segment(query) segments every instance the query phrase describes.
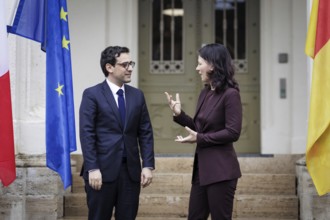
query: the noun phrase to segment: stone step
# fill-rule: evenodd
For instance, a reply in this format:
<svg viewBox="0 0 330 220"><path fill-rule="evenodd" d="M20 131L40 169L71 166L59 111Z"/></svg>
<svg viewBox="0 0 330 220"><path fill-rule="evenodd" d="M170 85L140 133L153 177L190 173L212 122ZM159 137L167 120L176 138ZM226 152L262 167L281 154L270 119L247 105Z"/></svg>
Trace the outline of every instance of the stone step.
<svg viewBox="0 0 330 220"><path fill-rule="evenodd" d="M302 155L280 155L272 157L239 157L240 164L243 175L239 180L234 203L233 216L235 220L252 220L298 219L298 199L296 193L295 163ZM156 157L156 168L152 185L147 188L141 190L139 216L138 220L147 220L151 219L160 220L172 220L186 219L191 181L191 174L193 162L193 157ZM82 159L81 155L75 155L75 163L77 168L73 174L73 185L71 189L72 194L68 190L65 196L65 206L64 211L66 218L72 217L87 219L87 207L83 181L79 174Z"/></svg>
<svg viewBox="0 0 330 220"><path fill-rule="evenodd" d="M298 218L298 198L295 196L285 196L253 195L235 195L233 215L235 217L266 217L279 218L277 217L286 218ZM141 195L140 199L139 214L140 217L146 216L186 217L187 215L189 196L187 195L171 195L151 194L146 195Z"/></svg>
<svg viewBox="0 0 330 220"><path fill-rule="evenodd" d="M181 217L176 218L160 217L137 217L136 220L185 220L188 218L179 218ZM77 217L72 216L68 216L68 217L59 218L58 220L87 220L87 218L83 216L75 216ZM115 220L115 219L113 216L111 220ZM232 219L235 220L237 219ZM238 218L237 220L239 220Z"/></svg>
<svg viewBox="0 0 330 220"><path fill-rule="evenodd" d="M176 217L178 218L176 218L160 217L137 217L136 220L187 220L186 216L185 218ZM260 217L262 218L256 217L252 217L254 218L232 218L232 220L292 220L295 218L284 218L286 219L280 218L276 218ZM211 220L211 217L209 217L208 220ZM72 220L74 220L73 218Z"/></svg>
<svg viewBox="0 0 330 220"><path fill-rule="evenodd" d="M296 195L296 176L293 174L255 174L243 173L242 177L239 179L236 192L237 195Z"/></svg>
<svg viewBox="0 0 330 220"><path fill-rule="evenodd" d="M242 172L243 173L264 173L271 174L269 173L284 174L295 174L295 165L296 161L300 159L303 155L277 155L273 156L239 156L238 158ZM156 168L155 172L164 173L191 173L193 166L193 157L155 157ZM73 172L80 172L81 167L82 163L82 155L72 155L73 164L77 167L73 168Z"/></svg>
<svg viewBox="0 0 330 220"><path fill-rule="evenodd" d="M137 217L136 220L187 220L187 218L179 218L181 217L176 218L160 217ZM255 217L253 218L232 218L232 220L294 220L291 218L280 218L282 219L276 218L267 218L263 217L261 218ZM72 217L68 216L70 217L64 217L57 220L87 220L87 218L85 217ZM211 220L211 217L209 217L208 220ZM111 220L115 220L113 217Z"/></svg>
<svg viewBox="0 0 330 220"><path fill-rule="evenodd" d="M257 173L262 174L260 173L275 174L294 174L296 173L295 166L296 162L304 156L301 154L297 154L295 155L281 155L254 157L238 157L238 158L240 165L241 171L243 174L250 173Z"/></svg>
<svg viewBox="0 0 330 220"><path fill-rule="evenodd" d="M75 193L73 194L66 194L64 198L64 216L69 216L73 217L82 216L87 216L87 209L86 194L84 193Z"/></svg>
<svg viewBox="0 0 330 220"><path fill-rule="evenodd" d="M254 195L258 194L273 195L294 195L296 191L295 175L291 174L243 174L241 178L239 179L236 194L250 194ZM163 173L155 172L152 184L149 187L142 189L142 193L177 194L189 194L191 185L191 174L185 173ZM84 183L83 179L79 175L79 173L73 173L73 180L72 193L79 193L84 192Z"/></svg>
<svg viewBox="0 0 330 220"><path fill-rule="evenodd" d="M234 210L234 214L236 212L235 216L239 217L250 218L264 218L269 217L267 218L286 219L299 219L299 214L298 209L299 204L297 196L277 196L259 195L255 196L249 195L240 195L235 198Z"/></svg>
<svg viewBox="0 0 330 220"><path fill-rule="evenodd" d="M178 218L160 217L137 217L136 220L187 220L187 218L183 218L177 217ZM261 218L255 217L251 218L233 218L233 220L293 220L293 218L269 218L263 217ZM83 216L70 216L66 217L60 218L57 220L87 220L87 218ZM210 216L208 219L209 220L211 220ZM113 217L111 220L115 220Z"/></svg>
<svg viewBox="0 0 330 220"><path fill-rule="evenodd" d="M235 195L233 215L238 218L267 218L290 219L298 219L298 199L296 196L276 195L271 196L269 195ZM139 211L138 216L141 217L164 217L171 218L186 217L187 215L189 195L180 195L176 194L174 195L152 194L141 194L140 199ZM87 210L85 194L83 193L77 193L65 196L65 207L64 216L87 216Z"/></svg>

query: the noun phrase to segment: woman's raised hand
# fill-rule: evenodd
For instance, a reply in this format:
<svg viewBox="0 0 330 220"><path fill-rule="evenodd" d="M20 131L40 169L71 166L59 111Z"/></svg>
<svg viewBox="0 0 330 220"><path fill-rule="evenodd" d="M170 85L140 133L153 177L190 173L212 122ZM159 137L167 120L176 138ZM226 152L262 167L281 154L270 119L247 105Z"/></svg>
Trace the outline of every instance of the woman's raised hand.
<svg viewBox="0 0 330 220"><path fill-rule="evenodd" d="M180 100L179 93L176 93L176 100L173 100L173 99L172 95L167 92L165 92L165 96L166 95L169 106L172 111L176 116L181 114L181 104Z"/></svg>

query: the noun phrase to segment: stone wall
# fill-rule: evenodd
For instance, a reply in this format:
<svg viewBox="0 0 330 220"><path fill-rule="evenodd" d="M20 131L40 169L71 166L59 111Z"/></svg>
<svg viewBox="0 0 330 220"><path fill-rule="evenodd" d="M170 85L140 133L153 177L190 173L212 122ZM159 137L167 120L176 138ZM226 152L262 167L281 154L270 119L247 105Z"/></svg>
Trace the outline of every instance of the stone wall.
<svg viewBox="0 0 330 220"><path fill-rule="evenodd" d="M17 176L15 181L10 186L6 187L0 186L0 219L9 220L49 220L56 219L63 216L64 189L60 178L57 173L46 167L46 162L45 155L16 155L16 168Z"/></svg>
<svg viewBox="0 0 330 220"><path fill-rule="evenodd" d="M300 215L300 220L330 220L330 196L329 194L322 196L318 196L315 187L311 178L307 170L305 158L301 158L301 159L297 161L296 165L297 183L297 192L299 199L300 205L299 209Z"/></svg>

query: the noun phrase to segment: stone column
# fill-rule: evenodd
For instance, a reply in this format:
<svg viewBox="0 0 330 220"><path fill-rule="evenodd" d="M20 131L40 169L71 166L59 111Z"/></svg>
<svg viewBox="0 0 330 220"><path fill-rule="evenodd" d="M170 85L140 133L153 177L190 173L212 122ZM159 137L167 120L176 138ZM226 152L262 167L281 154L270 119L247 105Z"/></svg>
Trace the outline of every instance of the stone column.
<svg viewBox="0 0 330 220"><path fill-rule="evenodd" d="M9 35L10 42L11 64L11 79L14 127L16 153L29 154L43 154L46 152L45 141L45 91L46 67L46 57L45 53L41 51L39 43L19 37L13 35Z"/></svg>
<svg viewBox="0 0 330 220"><path fill-rule="evenodd" d="M53 220L63 216L63 202L64 192L62 183L57 174L45 166L45 157L42 155L24 155L20 154L16 156L16 166L17 178L8 188L0 187L0 219L17 220L32 219L36 220L41 219Z"/></svg>
<svg viewBox="0 0 330 220"><path fill-rule="evenodd" d="M315 187L311 178L307 170L305 157L297 161L296 164L297 186L297 192L299 200L300 206L300 211L299 209L300 216L300 220L326 220L330 219L330 196L329 194L322 196L318 196Z"/></svg>

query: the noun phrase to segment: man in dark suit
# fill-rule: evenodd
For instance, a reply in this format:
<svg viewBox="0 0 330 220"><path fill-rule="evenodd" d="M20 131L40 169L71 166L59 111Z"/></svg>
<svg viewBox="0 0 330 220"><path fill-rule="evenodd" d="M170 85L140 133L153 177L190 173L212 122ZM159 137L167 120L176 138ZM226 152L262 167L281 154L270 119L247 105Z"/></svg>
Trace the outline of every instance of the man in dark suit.
<svg viewBox="0 0 330 220"><path fill-rule="evenodd" d="M87 204L89 209L88 220L110 220L115 206L115 216L116 220L134 220L137 214L139 201L140 187L146 187L152 182L152 171L154 168L153 132L143 92L136 88L127 85L131 80L132 71L135 64L130 58L129 53L129 49L125 47L113 46L115 47L108 47L102 52L100 62L102 70L106 78L104 82L86 89L83 94L79 115L80 117L80 138L84 162L81 173L85 181L85 189L87 196Z"/></svg>

